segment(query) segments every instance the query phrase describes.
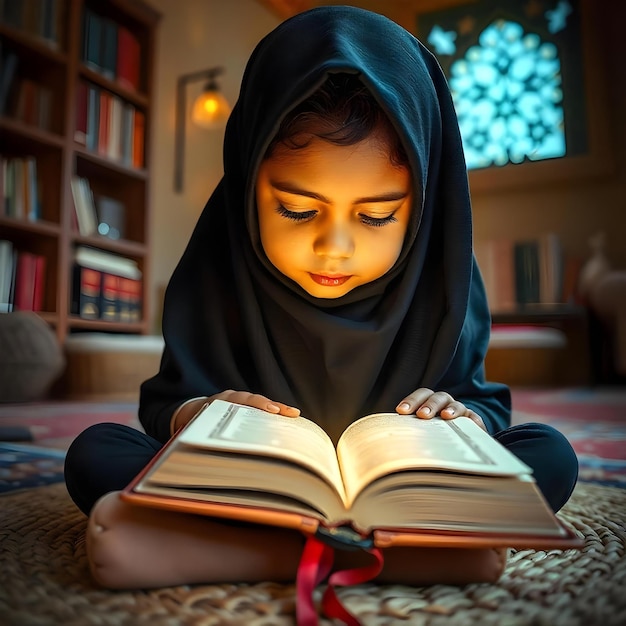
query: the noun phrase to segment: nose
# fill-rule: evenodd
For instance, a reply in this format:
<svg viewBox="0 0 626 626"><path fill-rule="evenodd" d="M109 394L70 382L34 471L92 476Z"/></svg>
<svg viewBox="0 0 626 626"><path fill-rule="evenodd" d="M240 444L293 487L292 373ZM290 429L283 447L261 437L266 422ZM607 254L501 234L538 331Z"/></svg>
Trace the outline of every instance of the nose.
<svg viewBox="0 0 626 626"><path fill-rule="evenodd" d="M348 225L338 221L333 221L323 225L314 242L314 251L317 255L332 258L350 258L354 252L354 240L352 234Z"/></svg>

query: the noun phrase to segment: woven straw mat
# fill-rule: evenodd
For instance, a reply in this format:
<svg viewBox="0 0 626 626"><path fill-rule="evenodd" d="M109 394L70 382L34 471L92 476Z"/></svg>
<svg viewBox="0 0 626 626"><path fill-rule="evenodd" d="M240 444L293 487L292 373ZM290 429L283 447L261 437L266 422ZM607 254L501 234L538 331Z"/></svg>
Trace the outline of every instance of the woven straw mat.
<svg viewBox="0 0 626 626"><path fill-rule="evenodd" d="M0 624L8 626L41 626L53 624L68 626L98 625L205 626L294 625L294 586L269 583L250 585L195 585L143 591L109 591L98 588L89 578L84 545L85 517L73 506L62 483L7 495L0 498ZM460 587L440 585L416 588L406 586L369 584L340 590L342 600L364 625L409 624L413 626L525 626L624 626L626 622L626 490L580 483L560 516L585 538L584 550L519 551L512 554L499 584L477 584ZM330 626L331 622L322 618L319 623ZM323 587L316 591L318 600Z"/></svg>

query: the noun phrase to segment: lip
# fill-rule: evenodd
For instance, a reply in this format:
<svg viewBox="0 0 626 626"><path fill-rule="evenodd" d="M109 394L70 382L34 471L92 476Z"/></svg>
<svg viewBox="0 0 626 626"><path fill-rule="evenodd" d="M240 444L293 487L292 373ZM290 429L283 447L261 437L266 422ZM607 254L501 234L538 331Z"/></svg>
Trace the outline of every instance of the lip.
<svg viewBox="0 0 626 626"><path fill-rule="evenodd" d="M321 274L309 273L311 279L319 285L333 287L340 286L346 283L352 276L350 275L325 275Z"/></svg>

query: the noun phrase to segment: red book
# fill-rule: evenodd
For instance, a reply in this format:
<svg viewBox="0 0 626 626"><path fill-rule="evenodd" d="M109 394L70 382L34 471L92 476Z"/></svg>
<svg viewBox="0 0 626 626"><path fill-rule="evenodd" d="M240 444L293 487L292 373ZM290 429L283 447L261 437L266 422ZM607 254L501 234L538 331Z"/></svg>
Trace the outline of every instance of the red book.
<svg viewBox="0 0 626 626"><path fill-rule="evenodd" d="M33 306L32 310L37 312L43 310L43 305L45 286L45 279L46 257L40 255L36 255L35 260L34 282L33 295Z"/></svg>
<svg viewBox="0 0 626 626"><path fill-rule="evenodd" d="M19 252L17 262L14 305L17 310L26 311L33 311L35 282L36 262L36 258L34 254L27 252Z"/></svg>
<svg viewBox="0 0 626 626"><path fill-rule="evenodd" d="M140 46L138 41L134 35L125 27L119 25L118 30L117 65L116 70L117 80L122 87L131 90L139 90L140 84Z"/></svg>
<svg viewBox="0 0 626 626"><path fill-rule="evenodd" d="M132 162L134 167L139 168L144 168L144 149L145 127L145 114L138 110L135 110L134 120L133 143L133 157Z"/></svg>
<svg viewBox="0 0 626 626"><path fill-rule="evenodd" d="M88 105L88 84L80 80L77 87L76 98L76 114L74 140L81 145L86 145L87 133Z"/></svg>

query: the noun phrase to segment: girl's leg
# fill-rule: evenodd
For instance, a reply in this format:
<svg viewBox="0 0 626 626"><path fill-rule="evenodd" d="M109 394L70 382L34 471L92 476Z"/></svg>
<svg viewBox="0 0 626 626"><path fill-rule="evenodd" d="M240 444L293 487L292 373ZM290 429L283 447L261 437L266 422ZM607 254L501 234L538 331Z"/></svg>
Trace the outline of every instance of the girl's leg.
<svg viewBox="0 0 626 626"><path fill-rule="evenodd" d="M69 494L80 509L88 516L96 501L106 493L123 489L148 463L162 446L160 442L138 430L120 424L104 423L94 425L86 429L72 442L67 453L65 463L65 480Z"/></svg>
<svg viewBox="0 0 626 626"><path fill-rule="evenodd" d="M551 508L556 512L567 502L576 484L578 476L578 462L576 454L568 440L559 431L548 425L537 423L528 423L509 428L496 434L495 439L506 448L534 470L533 474L538 486Z"/></svg>
<svg viewBox="0 0 626 626"><path fill-rule="evenodd" d="M87 529L87 551L91 572L96 581L108 588L146 588L201 583L280 581L293 583L304 544L303 536L296 531L241 523L233 523L195 515L131 505L122 501L118 492L112 492L100 499L92 510Z"/></svg>
<svg viewBox="0 0 626 626"><path fill-rule="evenodd" d="M134 506L120 500L118 493L110 493L97 502L90 516L87 532L87 551L92 575L99 584L111 588L147 588L199 583L250 582L272 581L294 583L304 544L304 537L297 531L242 523L227 523L206 517ZM377 581L418 585L442 583L449 584L466 584L472 582L495 582L505 567L507 551L486 549L390 548L385 551L385 565ZM335 569L349 569L364 566L372 562L373 556L360 552L338 551L335 555Z"/></svg>

